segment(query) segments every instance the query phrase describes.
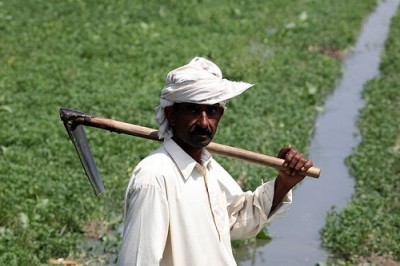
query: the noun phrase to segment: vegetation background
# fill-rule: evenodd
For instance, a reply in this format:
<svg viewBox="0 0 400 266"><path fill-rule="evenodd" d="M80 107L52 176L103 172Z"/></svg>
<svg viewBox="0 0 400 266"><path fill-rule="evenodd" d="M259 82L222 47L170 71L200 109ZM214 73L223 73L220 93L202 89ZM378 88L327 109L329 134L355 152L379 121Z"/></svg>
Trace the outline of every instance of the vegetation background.
<svg viewBox="0 0 400 266"><path fill-rule="evenodd" d="M327 223L321 233L327 247L335 251L336 256L346 259L337 261L341 265L348 265L349 261L354 263L391 266L400 265L400 143L400 78L398 74L400 70L400 11L397 15L393 18L390 33L385 45L380 68L381 76L370 81L365 85L364 92L365 107L361 110L358 124L363 140L352 155L347 160L350 170L356 181L355 193L353 194L352 201L346 209L339 214L333 209L326 219Z"/></svg>
<svg viewBox="0 0 400 266"><path fill-rule="evenodd" d="M205 56L220 65L226 78L256 83L255 87L230 102L216 138L217 142L274 155L287 142L306 152L316 116L322 109L323 100L334 87L341 73L341 59L354 43L364 18L371 12L376 4L376 0L296 1L281 0L265 1L153 1L104 0L30 1L0 1L0 265L40 265L52 258L62 257L88 263L113 264L120 240L118 229L122 223L124 191L131 171L136 163L160 144L86 127L88 139L107 192L101 199L95 197L58 115L59 107L67 107L102 116L155 128L154 111L168 71L187 62L195 56ZM398 91L399 51L398 37L392 37L385 58L383 77L369 84L366 96L372 107L363 111L362 125L366 141L349 161L360 187L355 196L355 204L343 213L331 213L324 236L327 245L347 263L353 263L362 255L374 253L399 259L399 220L390 215L398 209L399 171L398 107L399 99ZM262 180L276 176L275 170L217 157L232 175L244 178L246 189L253 189ZM377 139L386 139L384 147ZM385 118L385 126L379 123ZM386 161L381 158L390 155Z"/></svg>

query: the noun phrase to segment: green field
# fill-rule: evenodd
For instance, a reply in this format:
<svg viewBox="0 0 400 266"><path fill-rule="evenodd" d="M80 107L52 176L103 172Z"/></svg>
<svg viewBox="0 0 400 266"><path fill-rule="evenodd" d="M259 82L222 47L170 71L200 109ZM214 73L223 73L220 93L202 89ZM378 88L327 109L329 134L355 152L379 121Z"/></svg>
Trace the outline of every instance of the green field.
<svg viewBox="0 0 400 266"><path fill-rule="evenodd" d="M124 192L130 173L136 163L160 144L87 127L86 133L106 189L104 197L95 197L58 114L59 107L67 107L102 116L155 128L154 111L168 71L187 62L195 56L205 56L220 66L226 79L249 81L257 85L229 103L216 138L217 142L275 155L281 146L289 143L306 152L316 116L322 108L324 99L334 88L342 73L340 55L351 49L364 19L374 8L376 0L298 1L151 1L103 0L29 1L0 1L0 265L38 265L59 257L85 262L109 263L117 251L120 239L117 230L122 222ZM382 77L368 85L366 97L372 106L363 111L360 125L365 141L349 161L357 180L356 202L342 213L328 216L328 226L323 235L329 247L346 263L368 254L387 255L399 260L399 220L389 215L398 212L399 164L398 136L399 86L399 38L393 37L388 43ZM263 179L269 179L277 175L274 170L218 156L219 161L234 176L244 176L246 189L252 189ZM102 250L88 249L87 244L90 237L100 241ZM388 142L377 142L375 133ZM353 225L344 224L350 215ZM355 248L363 244L362 252Z"/></svg>

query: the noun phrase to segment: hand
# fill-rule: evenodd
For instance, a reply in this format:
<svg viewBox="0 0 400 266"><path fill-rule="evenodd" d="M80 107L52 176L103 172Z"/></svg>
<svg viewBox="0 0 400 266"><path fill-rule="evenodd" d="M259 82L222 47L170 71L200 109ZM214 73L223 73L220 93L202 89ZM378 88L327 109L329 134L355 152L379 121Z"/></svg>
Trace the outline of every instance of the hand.
<svg viewBox="0 0 400 266"><path fill-rule="evenodd" d="M279 174L275 181L275 187L273 200L271 208L268 216L271 216L286 194L297 184L304 179L304 175L300 174L300 171L306 171L313 166L313 162L305 158L303 154L292 148L291 145L286 145L288 146L283 147L278 154L278 158L284 159L284 165L285 169L279 171Z"/></svg>
<svg viewBox="0 0 400 266"><path fill-rule="evenodd" d="M291 147L291 145L287 145L282 148L279 153L277 157L285 160L284 165L285 169L281 170L279 173L279 178L283 180L288 186L292 187L304 179L304 175L300 174L301 171L306 171L313 166L313 162L304 157L304 155Z"/></svg>

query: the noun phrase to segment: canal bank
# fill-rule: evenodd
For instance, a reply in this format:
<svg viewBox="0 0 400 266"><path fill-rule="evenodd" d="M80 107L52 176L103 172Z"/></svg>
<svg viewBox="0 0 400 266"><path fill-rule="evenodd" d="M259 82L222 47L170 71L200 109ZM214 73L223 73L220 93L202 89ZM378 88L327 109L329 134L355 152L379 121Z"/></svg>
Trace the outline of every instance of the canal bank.
<svg viewBox="0 0 400 266"><path fill-rule="evenodd" d="M267 229L273 240L267 244L260 241L254 247L248 247L247 253L251 258L242 261L238 260L239 266L250 265L314 265L319 262L326 262L329 256L328 252L322 248L319 232L324 225L327 212L334 206L339 210L346 206L352 194L354 184L353 179L350 175L344 161L351 154L353 149L360 141L356 124L359 110L363 105L361 94L365 83L379 74L380 55L387 36L391 18L398 8L400 0L381 1L365 22L360 34L356 45L353 50L343 62L343 76L334 92L326 100L324 110L316 121L316 130L310 144L310 156L322 171L320 179L316 180L308 178L295 190L293 206L286 217L270 225Z"/></svg>

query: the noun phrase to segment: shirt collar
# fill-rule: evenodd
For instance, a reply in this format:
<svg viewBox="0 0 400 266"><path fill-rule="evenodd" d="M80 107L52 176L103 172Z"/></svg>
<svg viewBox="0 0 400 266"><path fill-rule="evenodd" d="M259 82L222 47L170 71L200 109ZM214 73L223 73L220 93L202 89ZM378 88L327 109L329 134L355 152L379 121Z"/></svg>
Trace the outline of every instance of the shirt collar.
<svg viewBox="0 0 400 266"><path fill-rule="evenodd" d="M167 139L169 140L164 140L164 147L175 163L176 164L184 179L186 181L189 177L198 163L190 156L177 144L171 139ZM204 148L201 159L202 161L202 165L210 169L211 165L212 158L210 153Z"/></svg>

